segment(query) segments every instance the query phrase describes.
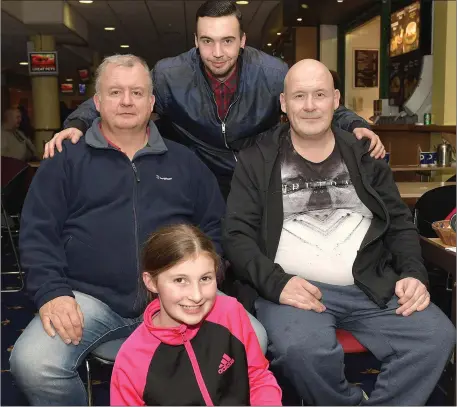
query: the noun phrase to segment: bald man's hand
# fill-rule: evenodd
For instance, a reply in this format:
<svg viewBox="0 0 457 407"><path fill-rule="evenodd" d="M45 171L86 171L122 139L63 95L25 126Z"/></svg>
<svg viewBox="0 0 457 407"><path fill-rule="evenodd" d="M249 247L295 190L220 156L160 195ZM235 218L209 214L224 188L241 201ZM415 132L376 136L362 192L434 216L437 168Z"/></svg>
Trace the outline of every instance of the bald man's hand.
<svg viewBox="0 0 457 407"><path fill-rule="evenodd" d="M324 312L327 308L321 303L322 294L318 287L314 286L306 280L294 275L284 287L280 295L279 302L282 304L291 306L305 310L312 310L318 313Z"/></svg>
<svg viewBox="0 0 457 407"><path fill-rule="evenodd" d="M370 156L376 159L384 158L386 153L385 148L380 139L379 136L372 131L366 128L357 128L353 130L353 132L357 139L361 140L363 138L369 138L371 142L370 143L369 151L371 151Z"/></svg>

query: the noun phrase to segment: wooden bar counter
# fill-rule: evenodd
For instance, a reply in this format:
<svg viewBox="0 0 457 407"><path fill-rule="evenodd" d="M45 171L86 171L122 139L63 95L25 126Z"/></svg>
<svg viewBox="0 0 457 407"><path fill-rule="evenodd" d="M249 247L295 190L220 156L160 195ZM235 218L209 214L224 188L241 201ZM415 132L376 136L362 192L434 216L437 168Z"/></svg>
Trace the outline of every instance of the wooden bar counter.
<svg viewBox="0 0 457 407"><path fill-rule="evenodd" d="M426 152L431 150L431 135L434 133L439 133L448 141L455 146L455 141L456 127L451 125L444 126L432 125L391 124L384 125L372 125L372 130L379 136L387 151L390 152L390 164L392 167L397 166L411 166L419 164L419 160L418 149ZM418 176L411 172L400 172L395 174L395 181L417 181Z"/></svg>

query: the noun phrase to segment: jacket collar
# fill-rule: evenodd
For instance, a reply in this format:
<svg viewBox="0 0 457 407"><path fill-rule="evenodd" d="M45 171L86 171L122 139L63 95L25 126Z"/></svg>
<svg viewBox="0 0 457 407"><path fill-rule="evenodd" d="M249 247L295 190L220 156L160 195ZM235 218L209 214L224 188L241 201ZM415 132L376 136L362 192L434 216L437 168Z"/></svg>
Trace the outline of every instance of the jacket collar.
<svg viewBox="0 0 457 407"><path fill-rule="evenodd" d="M275 161L277 157L279 150L281 139L287 135L290 129L290 123L284 123L276 126L272 129L264 133L257 138L256 142L266 161ZM332 131L335 136L336 141L339 146L345 146L348 148L352 149L357 158L361 159L363 155L368 153L369 140L358 140L350 133L337 127L332 125Z"/></svg>
<svg viewBox="0 0 457 407"><path fill-rule="evenodd" d="M135 154L135 156L149 154L162 154L168 151L163 139L152 119L148 124L149 128L149 138L146 146ZM90 147L101 149L112 149L107 140L101 133L100 128L101 119L97 118L92 124L92 125L85 134L85 141Z"/></svg>
<svg viewBox="0 0 457 407"><path fill-rule="evenodd" d="M148 305L144 313L144 323L149 332L155 337L163 343L174 346L183 345L184 341L184 337L188 341L193 339L197 334L204 320L197 325L191 326L184 324L174 327L165 328L155 326L152 321L154 315L160 311L160 300L157 298ZM216 297L213 307L215 306L219 296Z"/></svg>

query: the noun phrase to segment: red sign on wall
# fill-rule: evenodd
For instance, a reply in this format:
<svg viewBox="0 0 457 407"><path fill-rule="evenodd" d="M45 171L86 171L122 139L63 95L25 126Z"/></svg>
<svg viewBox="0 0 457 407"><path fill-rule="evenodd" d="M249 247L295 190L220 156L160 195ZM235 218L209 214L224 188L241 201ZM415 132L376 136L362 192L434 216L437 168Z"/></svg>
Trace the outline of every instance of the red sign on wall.
<svg viewBox="0 0 457 407"><path fill-rule="evenodd" d="M29 52L29 75L58 75L58 65L57 52Z"/></svg>

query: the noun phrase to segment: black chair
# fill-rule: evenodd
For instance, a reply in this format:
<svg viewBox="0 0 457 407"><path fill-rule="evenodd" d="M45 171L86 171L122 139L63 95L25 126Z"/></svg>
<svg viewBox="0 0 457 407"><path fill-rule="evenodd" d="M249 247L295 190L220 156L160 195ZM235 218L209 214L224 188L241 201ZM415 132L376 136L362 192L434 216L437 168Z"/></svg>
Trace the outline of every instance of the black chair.
<svg viewBox="0 0 457 407"><path fill-rule="evenodd" d="M88 405L93 407L93 396L92 381L90 361L93 359L105 365L114 365L115 360L118 353L121 347L127 338L120 338L122 339L117 339L106 342L91 351L90 355L86 358L85 363L86 367L87 383Z"/></svg>
<svg viewBox="0 0 457 407"><path fill-rule="evenodd" d="M418 229L420 235L431 238L436 238L437 236L431 226L433 222L445 219L456 206L456 185L447 185L431 190L425 193L417 202L414 208L414 222ZM451 317L452 289L452 276L448 275L437 269L431 264L425 264L428 272L429 282L429 290L432 302L436 305L449 317Z"/></svg>
<svg viewBox="0 0 457 407"><path fill-rule="evenodd" d="M22 290L24 286L24 277L20 262L18 251L18 242L20 223L20 216L25 198L28 188L28 172L29 168L27 163L8 157L2 157L1 162L2 180L1 203L1 221L2 243L2 260L12 256L15 263L7 267L2 267L2 275L19 275L20 286L13 288L3 289L3 284L1 292L17 292Z"/></svg>
<svg viewBox="0 0 457 407"><path fill-rule="evenodd" d="M456 207L456 185L446 185L426 192L417 202L414 208L414 222L418 229L420 235L431 238L433 237L437 237L431 226L433 222L445 219L448 214Z"/></svg>

